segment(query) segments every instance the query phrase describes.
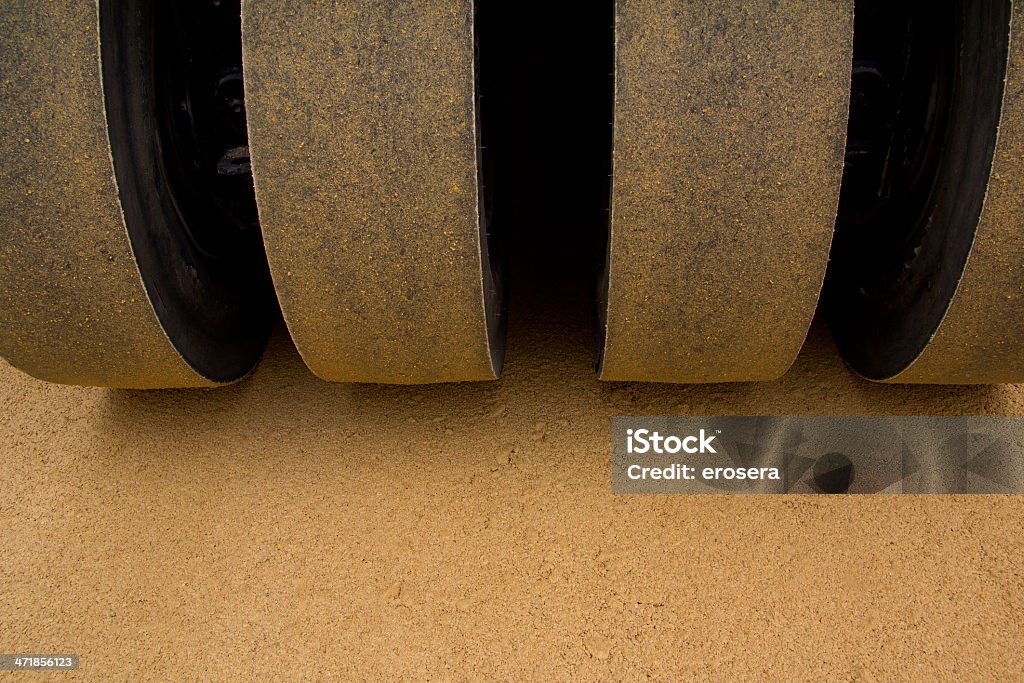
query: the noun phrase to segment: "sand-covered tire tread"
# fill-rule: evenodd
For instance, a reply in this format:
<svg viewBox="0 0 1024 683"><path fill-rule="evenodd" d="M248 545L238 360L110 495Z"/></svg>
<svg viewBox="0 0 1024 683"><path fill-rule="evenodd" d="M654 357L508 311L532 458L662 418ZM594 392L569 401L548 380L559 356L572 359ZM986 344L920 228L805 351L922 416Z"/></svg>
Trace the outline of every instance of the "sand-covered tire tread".
<svg viewBox="0 0 1024 683"><path fill-rule="evenodd" d="M933 188L917 214L900 225L884 213L873 235L881 228L899 237L902 250L862 239L842 225L836 241L828 288L829 320L840 350L850 367L868 379L887 382L967 384L1024 381L1024 215L1024 11L1009 2L943 4L955 32L955 61L948 77L954 79L941 140L942 155L934 171ZM922 42L937 41L929 32Z"/></svg>
<svg viewBox="0 0 1024 683"><path fill-rule="evenodd" d="M113 169L104 105L97 6L93 1L70 0L58 2L6 4L0 12L0 111L0 246L0 355L15 366L39 378L53 382L132 388L211 386L225 379L206 376L186 362L170 341L153 308L134 258Z"/></svg>
<svg viewBox="0 0 1024 683"><path fill-rule="evenodd" d="M419 3L353 2L298 6L283 0L251 0L243 6L243 50L249 132L258 208L269 262L288 329L306 364L321 378L337 381L416 383L492 379L501 367L500 282L492 270L480 200L472 1L434 0Z"/></svg>
<svg viewBox="0 0 1024 683"><path fill-rule="evenodd" d="M758 2L618 0L616 7L615 112L610 238L602 314L603 341L599 369L602 379L680 382L711 382L772 379L786 371L798 353L812 319L827 264L843 165L852 47L853 2L792 0Z"/></svg>

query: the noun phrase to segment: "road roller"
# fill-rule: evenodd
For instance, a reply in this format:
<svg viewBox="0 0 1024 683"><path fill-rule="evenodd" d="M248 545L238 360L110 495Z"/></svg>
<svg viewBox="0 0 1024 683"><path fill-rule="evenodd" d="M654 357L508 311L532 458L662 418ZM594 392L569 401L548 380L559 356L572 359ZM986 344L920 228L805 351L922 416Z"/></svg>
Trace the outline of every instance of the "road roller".
<svg viewBox="0 0 1024 683"><path fill-rule="evenodd" d="M596 377L608 381L699 383L773 380L790 368L816 314L825 320L850 370L872 381L907 383L1024 382L1024 10L1008 0L915 1L849 0L615 0L545 6L480 0L337 0L299 4L282 0L11 0L0 12L0 358L38 379L60 383L135 389L213 387L237 381L251 372L280 319L309 370L327 381L413 384L497 379L503 365L510 249L529 253L536 235L509 217L532 200L529 191L499 202L503 187L531 187L528 176L574 161L536 148L528 164L509 162L526 131L548 129L563 110L544 101L586 83L597 106L577 106L580 121L558 121L560 134L573 134L601 180L570 196L594 250L580 247L591 267L572 272L593 292ZM525 67L542 85L532 106L522 106L507 88Z"/></svg>

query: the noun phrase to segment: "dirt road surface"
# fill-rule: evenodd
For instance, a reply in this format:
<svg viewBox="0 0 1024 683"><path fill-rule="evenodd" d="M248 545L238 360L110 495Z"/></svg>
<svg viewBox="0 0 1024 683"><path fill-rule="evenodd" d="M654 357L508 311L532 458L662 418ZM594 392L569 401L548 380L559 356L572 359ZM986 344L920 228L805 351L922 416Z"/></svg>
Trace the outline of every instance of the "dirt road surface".
<svg viewBox="0 0 1024 683"><path fill-rule="evenodd" d="M128 392L47 385L0 365L0 652L79 652L82 670L51 676L55 680L650 679L677 680L696 677L867 680L889 677L929 679L1019 679L1024 673L1024 500L1020 497L872 497L613 496L610 492L610 417L619 414L1024 414L1024 386L898 387L873 385L853 377L840 363L826 331L817 324L796 366L779 382L750 385L679 386L599 383L592 374L587 302L575 299L555 310L542 299L536 306L512 306L507 366L498 383L411 387L324 384L305 370L282 329L253 377L230 388L206 391ZM19 680L43 680L47 674L20 673Z"/></svg>

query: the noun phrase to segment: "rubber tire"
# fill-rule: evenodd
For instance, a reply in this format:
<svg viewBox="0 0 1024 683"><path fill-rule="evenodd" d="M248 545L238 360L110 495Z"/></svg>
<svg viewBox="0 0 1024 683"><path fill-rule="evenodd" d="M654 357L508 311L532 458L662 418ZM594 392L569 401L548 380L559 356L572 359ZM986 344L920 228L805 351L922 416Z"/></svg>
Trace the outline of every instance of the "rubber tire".
<svg viewBox="0 0 1024 683"><path fill-rule="evenodd" d="M616 0L615 110L610 238L600 307L603 337L598 369L601 379L690 383L768 380L783 374L797 356L811 322L825 272L839 195L848 111L852 49L853 1L786 0L740 3L723 0Z"/></svg>
<svg viewBox="0 0 1024 683"><path fill-rule="evenodd" d="M236 380L256 364L272 324L272 309L240 292L257 289L252 282L233 283L224 292L207 262L190 256L171 218L170 198L160 191L152 154L156 137L153 120L134 120L135 126L108 132L101 62L99 14L95 0L63 0L59 2L6 4L0 12L0 72L4 75L0 95L0 230L0 354L11 364L40 379L61 383L129 388L205 387ZM134 154L135 171L115 178L114 159ZM145 109L145 102L122 97L124 108ZM122 85L146 90L144 79ZM111 139L129 147L113 151Z"/></svg>
<svg viewBox="0 0 1024 683"><path fill-rule="evenodd" d="M979 213L967 214L964 220L942 225L943 232L921 250L922 255L937 251L938 266L917 278L929 283L904 296L911 299L895 322L878 325L869 318L859 325L844 319L855 306L846 303L853 295L836 296L837 304L829 317L841 351L852 369L869 379L897 383L977 384L1024 381L1024 161L1024 11L1013 2L1007 27L986 26L986 30L1005 30L1008 37L1007 65L1004 82L999 71L983 63L967 73L972 83L960 89L962 102L958 105L970 155L980 160L969 165L967 151L952 157L960 165L949 171L950 194L960 197L980 187L985 196ZM991 78L986 87L1002 87L1000 110L988 117L991 108L999 105L998 90L981 94L974 91L981 77ZM995 50L1000 38L985 34L977 41L987 50ZM860 316L897 316L877 306ZM998 120L998 131L992 140L992 120ZM979 6L996 15L995 4Z"/></svg>
<svg viewBox="0 0 1024 683"><path fill-rule="evenodd" d="M307 366L321 378L333 381L396 383L402 384L494 379L502 363L500 280L490 256L480 198L473 28L474 8L472 0L436 0L414 3L344 1L300 8L285 0L250 0L243 5L243 54L249 133L259 214L274 283L290 334Z"/></svg>

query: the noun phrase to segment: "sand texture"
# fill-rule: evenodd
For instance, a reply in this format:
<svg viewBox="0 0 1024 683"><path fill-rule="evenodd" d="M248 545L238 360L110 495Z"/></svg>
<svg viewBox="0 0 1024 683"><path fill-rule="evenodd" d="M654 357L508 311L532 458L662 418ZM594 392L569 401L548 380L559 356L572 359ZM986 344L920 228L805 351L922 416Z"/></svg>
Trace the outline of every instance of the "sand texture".
<svg viewBox="0 0 1024 683"><path fill-rule="evenodd" d="M1023 674L1022 497L725 497L721 496L615 497L610 494L609 416L620 414L714 414L969 413L1024 414L1024 386L926 387L872 385L856 378L840 364L826 332L817 324L796 366L777 383L684 386L599 383L593 375L585 304L543 295L534 304L513 306L506 373L499 382L412 387L328 384L313 377L280 331L262 365L249 380L218 390L133 392L47 385L0 365L0 534L6 543L0 563L0 651L72 651L82 655L82 670L59 680L655 679L718 678L747 679L1019 679Z"/></svg>

